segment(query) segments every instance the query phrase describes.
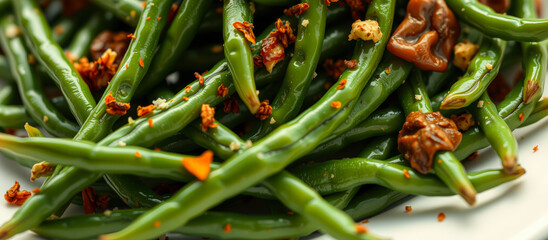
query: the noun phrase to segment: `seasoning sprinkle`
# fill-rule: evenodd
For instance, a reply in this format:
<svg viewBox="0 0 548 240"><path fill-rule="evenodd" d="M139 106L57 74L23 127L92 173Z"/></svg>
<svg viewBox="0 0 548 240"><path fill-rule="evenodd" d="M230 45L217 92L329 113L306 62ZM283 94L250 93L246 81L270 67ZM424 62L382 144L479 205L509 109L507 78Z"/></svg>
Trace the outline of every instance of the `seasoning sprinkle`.
<svg viewBox="0 0 548 240"><path fill-rule="evenodd" d="M410 175L408 170L407 169L403 169L403 176L404 174L405 178L410 179L411 176Z"/></svg>
<svg viewBox="0 0 548 240"><path fill-rule="evenodd" d="M337 108L337 109L341 107L342 103L339 101L332 101L331 103L331 107L333 108Z"/></svg>
<svg viewBox="0 0 548 240"><path fill-rule="evenodd" d="M538 145L537 145L533 148L533 152L537 152L538 150Z"/></svg>
<svg viewBox="0 0 548 240"><path fill-rule="evenodd" d="M135 153L135 157L139 158L143 157L142 156L139 151L136 151Z"/></svg>
<svg viewBox="0 0 548 240"><path fill-rule="evenodd" d="M445 218L446 216L444 212L440 212L437 217L438 221L438 222L442 222Z"/></svg>
<svg viewBox="0 0 548 240"><path fill-rule="evenodd" d="M151 127L151 129L154 125L153 120L154 119L150 118L148 120L149 127Z"/></svg>
<svg viewBox="0 0 548 240"><path fill-rule="evenodd" d="M144 68L144 63L143 59L139 59L139 65Z"/></svg>

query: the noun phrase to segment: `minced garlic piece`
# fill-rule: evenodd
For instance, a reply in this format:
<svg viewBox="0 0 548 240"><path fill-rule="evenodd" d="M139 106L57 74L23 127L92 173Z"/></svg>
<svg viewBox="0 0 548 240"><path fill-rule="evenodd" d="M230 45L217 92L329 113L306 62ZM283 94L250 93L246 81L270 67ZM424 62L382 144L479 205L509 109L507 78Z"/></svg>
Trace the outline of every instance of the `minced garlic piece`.
<svg viewBox="0 0 548 240"><path fill-rule="evenodd" d="M371 20L359 21L361 20L357 20L352 24L352 28L351 31L349 35L349 41L352 40L373 40L374 42L378 42L381 38L382 37L382 33L377 21Z"/></svg>
<svg viewBox="0 0 548 240"><path fill-rule="evenodd" d="M15 37L21 34L22 32L22 30L16 25L10 25L6 28L5 33L5 35L10 39Z"/></svg>
<svg viewBox="0 0 548 240"><path fill-rule="evenodd" d="M484 102L485 101L482 100L478 101L477 107L480 108L482 108L484 104Z"/></svg>
<svg viewBox="0 0 548 240"><path fill-rule="evenodd" d="M131 125L135 123L134 119L132 117L128 117L128 124Z"/></svg>
<svg viewBox="0 0 548 240"><path fill-rule="evenodd" d="M164 109L168 107L168 104L166 100L162 98L158 98L158 99L152 101L152 104L156 107L154 108L160 109Z"/></svg>
<svg viewBox="0 0 548 240"><path fill-rule="evenodd" d="M127 144L125 142L121 141L119 141L118 144L118 146L123 147L127 146Z"/></svg>
<svg viewBox="0 0 548 240"><path fill-rule="evenodd" d="M304 19L301 24L302 24L303 27L307 27L309 23L309 20L308 19Z"/></svg>
<svg viewBox="0 0 548 240"><path fill-rule="evenodd" d="M275 124L276 122L276 120L272 117L270 120L270 124Z"/></svg>
<svg viewBox="0 0 548 240"><path fill-rule="evenodd" d="M245 143L245 147L248 148L252 147L253 144L251 140L247 140Z"/></svg>
<svg viewBox="0 0 548 240"><path fill-rule="evenodd" d="M240 143L236 142L231 142L229 145L230 150L233 151L238 151L240 148Z"/></svg>
<svg viewBox="0 0 548 240"><path fill-rule="evenodd" d="M455 45L454 50L454 55L453 64L458 67L463 71L466 71L471 61L478 51L479 50L479 46L474 44L467 40L463 40L463 41Z"/></svg>
<svg viewBox="0 0 548 240"><path fill-rule="evenodd" d="M415 95L415 99L418 101L420 101L422 98L422 96L420 95Z"/></svg>

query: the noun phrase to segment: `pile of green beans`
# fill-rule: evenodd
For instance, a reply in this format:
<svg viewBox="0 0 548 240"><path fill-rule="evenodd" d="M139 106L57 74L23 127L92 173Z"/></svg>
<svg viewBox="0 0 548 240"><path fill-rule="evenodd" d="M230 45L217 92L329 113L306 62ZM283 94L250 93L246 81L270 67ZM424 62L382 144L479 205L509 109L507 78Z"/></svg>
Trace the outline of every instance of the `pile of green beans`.
<svg viewBox="0 0 548 240"><path fill-rule="evenodd" d="M548 99L540 99L544 89L548 59L548 19L537 19L533 0L516 0L507 14L499 14L475 0L444 0L464 28L459 41L467 40L477 45L479 49L464 72L451 63L445 72L422 71L387 50L386 46L407 4L394 0L344 1L350 5L362 3L365 11L324 0L225 0L221 3L209 0L90 0L85 8L67 17L59 7L73 7L60 4L41 5L35 0L0 0L0 155L34 170L40 163L53 167L41 187L0 228L0 240L6 239L28 230L51 239L153 239L171 233L220 239L295 239L319 231L336 239L378 239L376 229L367 230L359 221L378 213L410 195L437 196L459 195L471 206L476 202L476 194L515 180L526 173L519 160L519 147L512 130L534 124L548 115ZM413 168L398 150L398 135L409 114L417 111L427 113L438 111L446 117L470 112L476 124L462 131L462 139L455 151L436 151L431 171L426 174ZM91 91L71 61L90 56L94 38L104 30L129 32L131 40L106 88ZM516 63L515 54L521 54L523 75L501 103L492 102L488 88L498 74ZM500 158L500 168L467 173L461 162L474 152L491 145ZM349 40L355 14L378 24L379 40ZM292 29L296 41L285 48L280 43L269 49L270 38L289 38L287 30L275 25L278 20ZM283 58L269 73L262 64L271 51L280 51L284 48ZM95 208L93 214L63 217L68 204L82 205L86 211ZM203 178L188 165L203 160L206 151L214 153L212 162L202 163L207 176ZM127 102L131 107L123 117L112 113L111 97L117 107ZM284 13L284 9L300 6L307 10L295 15ZM26 129L28 137L13 136L13 130ZM204 104L216 109L214 116L206 116ZM147 106L155 108L143 115L136 106ZM252 42L244 31L257 32ZM245 30L238 28L236 22L252 26ZM64 51L77 58L69 60Z"/></svg>

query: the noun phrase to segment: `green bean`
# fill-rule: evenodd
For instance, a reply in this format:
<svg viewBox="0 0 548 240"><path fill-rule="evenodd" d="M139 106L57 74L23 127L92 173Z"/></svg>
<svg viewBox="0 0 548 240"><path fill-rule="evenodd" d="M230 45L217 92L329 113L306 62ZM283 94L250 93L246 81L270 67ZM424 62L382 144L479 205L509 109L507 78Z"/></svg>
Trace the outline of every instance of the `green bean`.
<svg viewBox="0 0 548 240"><path fill-rule="evenodd" d="M376 43L369 41L357 41L354 59L358 62L357 68L343 72L340 79L349 79L344 90L338 90L334 86L319 102L292 121L282 126L247 150L230 158L222 167L212 172L205 181L189 183L178 192L169 200L155 207L134 221L130 226L119 232L101 236L103 240L112 239L139 238L144 239L172 230L187 223L190 219L202 213L209 208L216 205L227 198L233 196L269 176L279 171L299 157L313 149L320 141L331 133L348 115L355 103L354 99L362 89L380 60L389 35L394 11L394 1L383 1L373 0L367 11L366 19L376 19L384 36ZM340 101L342 108L336 108L330 106L332 101ZM149 228L157 219L161 219L161 225L157 228ZM247 178L245 182L238 179ZM363 233L362 237L369 236Z"/></svg>
<svg viewBox="0 0 548 240"><path fill-rule="evenodd" d="M486 93L483 93L479 100L483 106L481 107L472 106L470 109L476 121L493 148L497 153L502 161L503 169L509 174L513 173L517 166L518 148L517 142L512 133L512 131L500 116L498 115L497 108Z"/></svg>
<svg viewBox="0 0 548 240"><path fill-rule="evenodd" d="M362 220L368 217L375 215L394 203L410 195L396 191L383 187L376 185L368 185L365 191L359 193L352 199L344 210L348 214L355 220Z"/></svg>
<svg viewBox="0 0 548 240"><path fill-rule="evenodd" d="M452 77L458 72L453 64L449 64L448 69L443 72L432 71L428 71L423 78L425 79L425 86L426 92L429 96L433 96L433 95L438 93L443 90L445 90L444 87L446 87L448 83L454 83L456 79Z"/></svg>
<svg viewBox="0 0 548 240"><path fill-rule="evenodd" d="M300 16L300 21L309 21L308 25L298 24L298 32L296 37L295 48L283 81L280 90L272 102L272 112L268 120L260 122L255 130L252 130L249 139L255 141L263 137L281 125L295 117L299 112L304 100L305 94L313 78L319 60L323 42L325 29L327 8L319 1L302 1L309 5L309 9ZM334 33L337 36L341 35Z"/></svg>
<svg viewBox="0 0 548 240"><path fill-rule="evenodd" d="M32 0L12 0L13 7L17 17L19 24L23 29L26 38L30 45L31 50L40 63L45 66L48 73L62 91L69 104L71 111L79 124L83 123L95 105L95 101L88 87L63 52L59 45L54 42L52 38L52 33L47 23L43 14L39 9L37 2Z"/></svg>
<svg viewBox="0 0 548 240"><path fill-rule="evenodd" d="M89 18L79 29L74 35L72 41L66 50L73 56L74 56L76 60L82 57L87 56L90 50L90 46L94 38L103 30L107 27L107 23L112 19L112 15L108 14L100 13L96 11Z"/></svg>
<svg viewBox="0 0 548 240"><path fill-rule="evenodd" d="M13 81L13 76L12 76L8 60L7 59L5 56L0 55L0 79L10 82Z"/></svg>
<svg viewBox="0 0 548 240"><path fill-rule="evenodd" d="M92 3L108 11L113 13L117 18L125 22L133 27L137 26L140 16L144 8L141 5L142 2L134 0L91 0Z"/></svg>
<svg viewBox="0 0 548 240"><path fill-rule="evenodd" d="M361 158L377 159L381 160L383 159L387 159L392 156L394 156L397 151L397 135L387 136L383 136L377 137L368 142L376 144L370 144L366 145L363 149L358 155Z"/></svg>
<svg viewBox="0 0 548 240"><path fill-rule="evenodd" d="M547 116L548 116L548 99L543 99L535 104L535 106L531 114L520 126L521 127L530 125L537 122Z"/></svg>
<svg viewBox="0 0 548 240"><path fill-rule="evenodd" d="M16 91L18 91L14 89L11 84L5 84L7 85L3 85L0 89L0 106L3 105L7 105L11 103L15 100L16 96Z"/></svg>
<svg viewBox="0 0 548 240"><path fill-rule="evenodd" d="M22 38L18 36L9 37L3 34L0 37L1 44L10 62L11 71L15 78L24 105L27 110L26 112L31 116L34 121L44 128L50 133L55 136L68 137L74 136L79 129L77 125L64 118L61 113L57 111L45 96L41 84L34 71L28 62L28 55ZM13 20L13 15L6 14L0 20L0 28L2 32L7 32L9 28L12 28L16 26Z"/></svg>
<svg viewBox="0 0 548 240"><path fill-rule="evenodd" d="M193 40L202 19L211 4L212 0L186 0L180 5L176 16L168 29L167 33L162 38L162 42L159 48L151 62L150 70L147 73L140 84L141 94L137 93L140 95L147 91L172 72L180 57L185 51Z"/></svg>
<svg viewBox="0 0 548 240"><path fill-rule="evenodd" d="M489 7L474 0L447 0L446 3L458 17L477 29L491 37L518 41L536 42L548 39L548 20L544 19L523 19L503 14L497 14Z"/></svg>
<svg viewBox="0 0 548 240"><path fill-rule="evenodd" d="M459 194L469 205L473 205L475 202L476 191L467 176L463 166L451 152L447 151L439 151L434 155L433 168L437 176L455 193ZM420 71L416 70L404 85L398 89L398 93L402 107L407 115L412 112L417 111L421 111L424 113L432 112L432 108L430 104L430 100L426 92Z"/></svg>
<svg viewBox="0 0 548 240"><path fill-rule="evenodd" d="M12 105L0 105L0 127L5 128L10 128L19 129L27 122L32 122L32 119L30 119L24 106Z"/></svg>
<svg viewBox="0 0 548 240"><path fill-rule="evenodd" d="M498 73L502 61L502 57L506 46L506 41L499 39L491 39L484 36L480 49L470 63L464 76L451 86L448 94L443 101L440 107L442 109L455 109L468 106L477 100L486 89Z"/></svg>
<svg viewBox="0 0 548 240"><path fill-rule="evenodd" d="M248 41L244 35L233 25L237 22L243 23L247 22L252 24L253 20L252 14L250 10L248 1L244 0L229 0L224 1L223 12L223 26L224 48L225 57L229 66L230 71L233 77L234 84L236 91L242 100L248 107L249 111L254 115L258 110L260 105L260 101L257 95L256 90L254 76L254 67L253 58Z"/></svg>

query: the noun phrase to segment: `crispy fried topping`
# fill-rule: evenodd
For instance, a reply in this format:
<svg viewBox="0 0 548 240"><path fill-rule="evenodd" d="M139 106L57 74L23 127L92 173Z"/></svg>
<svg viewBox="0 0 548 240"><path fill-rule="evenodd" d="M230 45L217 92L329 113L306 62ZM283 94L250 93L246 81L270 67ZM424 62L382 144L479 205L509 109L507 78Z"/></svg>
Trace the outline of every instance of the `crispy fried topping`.
<svg viewBox="0 0 548 240"><path fill-rule="evenodd" d="M340 90L344 89L345 85L347 81L346 79L341 79L341 80L336 88L336 89Z"/></svg>
<svg viewBox="0 0 548 240"><path fill-rule="evenodd" d="M6 192L4 196L5 199L8 203L21 206L31 195L31 193L25 190L21 191L20 190L20 185L18 181L15 181L15 184L8 190Z"/></svg>
<svg viewBox="0 0 548 240"><path fill-rule="evenodd" d="M200 85L204 85L204 77L200 74L197 72L195 72L194 75L198 80ZM185 90L186 92L186 87Z"/></svg>
<svg viewBox="0 0 548 240"><path fill-rule="evenodd" d="M460 131L464 131L468 130L471 126L474 126L475 122L473 118L472 114L468 113L463 113L458 116L454 115L451 115L451 119L457 126L457 127Z"/></svg>
<svg viewBox="0 0 548 240"><path fill-rule="evenodd" d="M224 106L223 110L224 110L225 113L228 113L232 111L234 113L240 113L240 108L238 102L236 98L233 98L229 97L223 102Z"/></svg>
<svg viewBox="0 0 548 240"><path fill-rule="evenodd" d="M37 179L41 177L47 177L52 175L56 165L44 161L33 165L32 169L31 170L31 174L30 181L33 182Z"/></svg>
<svg viewBox="0 0 548 240"><path fill-rule="evenodd" d="M296 38L290 25L290 22L288 21L285 22L285 26L281 19L278 19L275 24L275 25L277 29L276 31L270 33L270 37L274 37L280 40L283 46L286 48L291 44L295 42Z"/></svg>
<svg viewBox="0 0 548 240"><path fill-rule="evenodd" d="M106 112L113 115L118 115L122 116L125 115L130 108L130 104L116 101L116 99L112 96L112 92L110 92L105 98L105 103L107 107L107 108Z"/></svg>
<svg viewBox="0 0 548 240"><path fill-rule="evenodd" d="M264 120L268 118L272 113L272 108L269 104L269 100L268 99L262 101L258 110L255 116L261 120Z"/></svg>
<svg viewBox="0 0 548 240"><path fill-rule="evenodd" d="M463 71L466 71L471 61L479 50L479 46L474 44L467 40L463 40L463 41L459 43L454 46L454 55L453 64L458 67Z"/></svg>
<svg viewBox="0 0 548 240"><path fill-rule="evenodd" d="M334 62L333 59L326 59L323 64L323 68L324 67L326 71L328 76L330 76L334 79L338 79L342 73L343 73L346 68L346 66L343 60L340 59Z"/></svg>
<svg viewBox="0 0 548 240"><path fill-rule="evenodd" d="M284 14L290 16L299 16L305 11L309 8L309 4L305 3L299 3L301 4L297 4L289 8L284 10Z"/></svg>
<svg viewBox="0 0 548 240"><path fill-rule="evenodd" d="M255 36L253 32L253 24L246 21L242 22L237 21L233 23L234 28L239 31L243 33L245 38L250 42L254 44L256 44Z"/></svg>
<svg viewBox="0 0 548 240"><path fill-rule="evenodd" d="M146 115L151 112L156 108L154 104L150 104L150 105L144 107L138 106L137 111L137 115L138 117L142 117L142 116Z"/></svg>
<svg viewBox="0 0 548 240"><path fill-rule="evenodd" d="M73 64L75 68L92 91L96 91L99 90L103 87L107 86L109 82L116 73L118 66L115 62L118 53L112 51L111 49L107 49L100 58L90 64L89 60L85 57L81 58L78 62L74 62Z"/></svg>
<svg viewBox="0 0 548 240"><path fill-rule="evenodd" d="M360 39L365 41L368 40L373 40L375 43L379 41L383 35L377 21L371 20L359 21L361 20L357 20L352 24L352 28L350 33L348 37L348 40L360 40Z"/></svg>
<svg viewBox="0 0 548 240"><path fill-rule="evenodd" d="M127 37L130 33L126 32L113 32L106 30L95 37L92 42L90 46L90 52L93 59L96 60L100 58L108 48L113 51L117 53L117 55L114 64L119 65L128 48L131 39ZM81 57L80 55L76 57Z"/></svg>
<svg viewBox="0 0 548 240"><path fill-rule="evenodd" d="M339 101L332 101L331 103L331 107L333 108L337 108L337 109L341 107L342 105L343 104Z"/></svg>
<svg viewBox="0 0 548 240"><path fill-rule="evenodd" d="M462 134L458 131L457 127L453 121L442 116L439 112L429 113L423 113L419 110L408 115L402 129L399 133L398 140L398 149L411 164L412 168L424 174L428 173L432 166L434 155L437 151L443 150L452 151L456 149L462 138Z"/></svg>
<svg viewBox="0 0 548 240"><path fill-rule="evenodd" d="M221 97L225 97L228 94L229 90L224 84L222 84L218 87L217 91L217 95Z"/></svg>
<svg viewBox="0 0 548 240"><path fill-rule="evenodd" d="M214 123L215 119L214 120L215 109L209 106L211 105L208 104L202 104L201 109L201 113L200 115L202 119L202 130L203 132L207 131L208 128L216 128L217 126L218 125Z"/></svg>

